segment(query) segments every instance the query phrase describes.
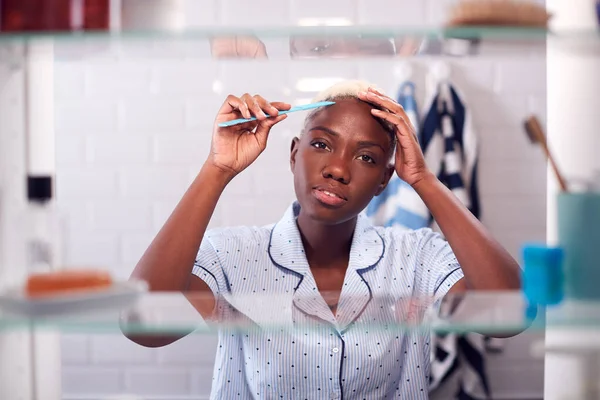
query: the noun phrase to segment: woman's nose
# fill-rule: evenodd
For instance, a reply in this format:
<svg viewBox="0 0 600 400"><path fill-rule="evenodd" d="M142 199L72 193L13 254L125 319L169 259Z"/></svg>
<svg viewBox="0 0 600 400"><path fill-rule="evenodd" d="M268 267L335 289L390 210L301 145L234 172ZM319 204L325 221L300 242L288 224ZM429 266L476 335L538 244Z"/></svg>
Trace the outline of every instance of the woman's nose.
<svg viewBox="0 0 600 400"><path fill-rule="evenodd" d="M346 162L343 159L331 157L328 163L323 170L323 177L330 179L333 179L339 182L344 184L348 184L350 180L350 169Z"/></svg>

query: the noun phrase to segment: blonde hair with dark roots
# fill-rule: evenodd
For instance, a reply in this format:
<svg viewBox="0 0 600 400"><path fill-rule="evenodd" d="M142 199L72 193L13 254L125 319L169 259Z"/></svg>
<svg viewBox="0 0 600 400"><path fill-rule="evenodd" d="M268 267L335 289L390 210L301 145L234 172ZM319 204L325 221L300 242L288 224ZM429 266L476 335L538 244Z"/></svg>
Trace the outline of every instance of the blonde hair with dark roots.
<svg viewBox="0 0 600 400"><path fill-rule="evenodd" d="M379 92L384 93L381 89L365 81L357 80L346 80L333 85L317 94L313 99L312 102L335 101L346 99L354 99L359 100L358 93L367 91L369 87L376 88ZM396 141L395 127L389 122L381 119L380 122L390 137L392 145L392 154L391 161L393 161ZM305 118L302 130L300 134L301 136L303 134L308 124L318 112L322 111L325 108L317 108L309 112ZM380 107L372 106L375 108L381 109Z"/></svg>

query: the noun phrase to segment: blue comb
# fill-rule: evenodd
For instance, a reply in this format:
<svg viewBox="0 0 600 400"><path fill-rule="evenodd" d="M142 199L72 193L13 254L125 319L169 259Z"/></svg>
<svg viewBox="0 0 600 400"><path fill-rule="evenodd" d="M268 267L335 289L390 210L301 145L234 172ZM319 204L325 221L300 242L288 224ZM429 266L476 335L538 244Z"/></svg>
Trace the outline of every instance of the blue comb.
<svg viewBox="0 0 600 400"><path fill-rule="evenodd" d="M307 104L290 108L289 110L279 111L278 115L288 114L294 112L308 110L331 105L335 104L335 102L329 101L320 102ZM246 119L242 118L224 122L218 124L219 127L228 127L247 122L254 121L258 118L253 117L252 118ZM274 116L267 115L267 117L272 117Z"/></svg>

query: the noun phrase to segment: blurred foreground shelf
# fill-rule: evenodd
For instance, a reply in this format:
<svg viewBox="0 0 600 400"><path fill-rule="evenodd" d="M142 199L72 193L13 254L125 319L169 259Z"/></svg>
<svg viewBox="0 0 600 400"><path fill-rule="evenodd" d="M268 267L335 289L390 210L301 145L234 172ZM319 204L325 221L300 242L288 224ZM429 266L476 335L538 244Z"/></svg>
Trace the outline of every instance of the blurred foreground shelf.
<svg viewBox="0 0 600 400"><path fill-rule="evenodd" d="M299 299L292 296L264 296L257 295L228 299L236 308L235 317L206 322L191 304L200 304L206 296L177 293L144 293L128 304L113 306L101 305L68 311L68 307L58 308L44 314L19 312L4 302L0 303L0 332L28 330L34 328L39 331L47 330L68 333L117 333L123 330L132 333L176 334L193 332L197 334L214 334L219 327L250 332L257 330L273 330L283 332L306 332L312 329L335 329L335 325L321 321L302 326L294 321L294 313L303 312L297 305ZM352 322L353 328L364 326L370 331L380 330L466 333L470 332L489 333L509 333L526 329L530 332L548 329L600 330L600 303L588 303L568 302L548 309L546 314L543 309L529 310L520 292L481 292L454 296L447 299L454 309L450 317L442 318L431 314L431 302L423 299L410 299L372 298L362 314Z"/></svg>

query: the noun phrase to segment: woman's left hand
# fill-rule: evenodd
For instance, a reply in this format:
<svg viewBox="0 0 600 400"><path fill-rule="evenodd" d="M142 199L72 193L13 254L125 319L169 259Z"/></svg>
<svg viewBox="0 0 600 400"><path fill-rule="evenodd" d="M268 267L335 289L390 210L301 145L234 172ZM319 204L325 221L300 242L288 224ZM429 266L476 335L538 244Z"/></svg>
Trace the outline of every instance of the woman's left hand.
<svg viewBox="0 0 600 400"><path fill-rule="evenodd" d="M412 186L414 185L429 174L422 151L418 142L415 130L410 121L402 106L391 98L373 88L369 88L368 92L364 92L358 95L361 99L382 108L384 110L374 109L371 110L373 115L391 123L396 129L397 143L395 157L395 170L399 177L407 183Z"/></svg>

